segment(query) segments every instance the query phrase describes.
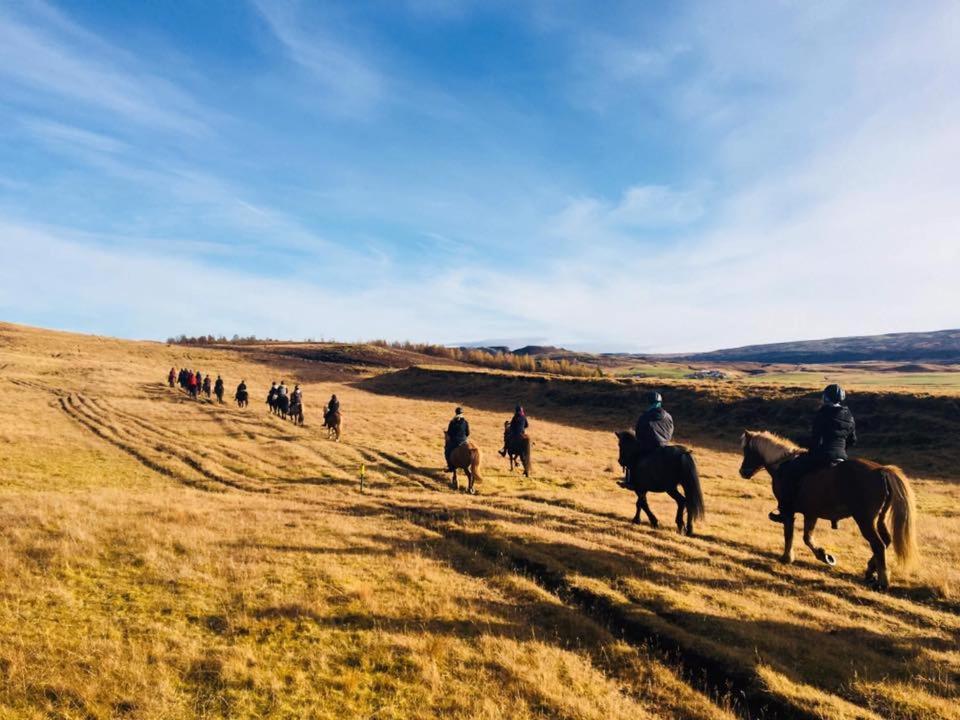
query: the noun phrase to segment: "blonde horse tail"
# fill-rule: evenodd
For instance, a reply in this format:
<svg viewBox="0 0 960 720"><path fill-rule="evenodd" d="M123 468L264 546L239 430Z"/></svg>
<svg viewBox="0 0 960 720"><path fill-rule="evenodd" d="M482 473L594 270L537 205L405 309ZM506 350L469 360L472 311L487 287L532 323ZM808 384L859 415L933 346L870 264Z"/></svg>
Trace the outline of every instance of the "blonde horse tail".
<svg viewBox="0 0 960 720"><path fill-rule="evenodd" d="M480 474L481 452L478 447L471 447L470 452L471 472L475 481L481 481L482 478Z"/></svg>
<svg viewBox="0 0 960 720"><path fill-rule="evenodd" d="M913 490L908 479L900 468L893 466L884 466L883 471L884 477L890 490L892 498L892 512L893 530L892 539L895 552L905 570L911 569L916 563L918 552L915 517L917 512Z"/></svg>

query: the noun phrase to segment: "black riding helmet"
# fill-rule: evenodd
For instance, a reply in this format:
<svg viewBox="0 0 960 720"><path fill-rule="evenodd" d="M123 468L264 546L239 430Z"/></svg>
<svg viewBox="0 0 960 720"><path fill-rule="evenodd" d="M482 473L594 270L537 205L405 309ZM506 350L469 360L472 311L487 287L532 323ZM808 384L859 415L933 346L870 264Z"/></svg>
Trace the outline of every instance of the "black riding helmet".
<svg viewBox="0 0 960 720"><path fill-rule="evenodd" d="M841 404L845 399L846 394L843 388L839 385L834 383L827 386L823 391L822 398L824 403L833 404Z"/></svg>
<svg viewBox="0 0 960 720"><path fill-rule="evenodd" d="M521 404L520 406L519 402L515 407L515 411L516 413L520 413L523 412L523 409Z"/></svg>
<svg viewBox="0 0 960 720"><path fill-rule="evenodd" d="M648 405L652 405L658 403L662 403L662 397L660 393L656 391L651 391L644 392L642 398Z"/></svg>
<svg viewBox="0 0 960 720"><path fill-rule="evenodd" d="M461 407L457 407L455 410L455 415L460 415L464 412L463 411Z"/></svg>

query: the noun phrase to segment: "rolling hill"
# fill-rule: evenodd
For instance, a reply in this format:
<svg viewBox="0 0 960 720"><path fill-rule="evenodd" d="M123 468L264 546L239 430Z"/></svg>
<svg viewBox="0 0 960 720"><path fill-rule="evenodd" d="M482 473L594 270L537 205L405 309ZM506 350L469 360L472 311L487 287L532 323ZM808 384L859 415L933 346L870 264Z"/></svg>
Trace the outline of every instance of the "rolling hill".
<svg viewBox="0 0 960 720"><path fill-rule="evenodd" d="M882 335L846 337L745 346L702 353L683 355L683 359L701 362L817 363L877 361L960 363L960 329L929 332L895 333Z"/></svg>
<svg viewBox="0 0 960 720"><path fill-rule="evenodd" d="M862 407L864 445L912 468L924 562L912 575L896 569L889 593L874 592L861 581L868 553L852 522L819 532L841 564L831 569L799 550L795 565L778 563L783 533L765 519L773 504L767 476L741 479L737 424L744 420L789 428L811 399L807 390L773 388L759 400L721 383L681 381L671 385L681 441L693 448L709 513L693 538L672 530L673 501L661 494L649 499L663 526L631 525L635 496L618 488L614 431L633 419L640 382L576 380L483 371L460 366L408 368L364 347L294 349L189 347L0 326L0 715L22 718L452 718L456 720L830 718L853 720L958 718L960 542L952 398L924 401L908 392L878 394ZM456 402L464 406L484 459L478 496L452 492L442 468L441 434ZM170 366L223 374L230 390L243 377L252 391L250 408L193 400L164 381ZM533 478L518 476L498 455L504 420L518 396L528 405L534 449ZM278 376L304 388L306 425L298 427L266 412L262 395ZM929 469L918 461L925 448L887 442L900 431L881 421L904 411L925 417L938 445L928 448ZM342 443L330 442L317 419L322 402L334 391L342 401L345 430Z"/></svg>

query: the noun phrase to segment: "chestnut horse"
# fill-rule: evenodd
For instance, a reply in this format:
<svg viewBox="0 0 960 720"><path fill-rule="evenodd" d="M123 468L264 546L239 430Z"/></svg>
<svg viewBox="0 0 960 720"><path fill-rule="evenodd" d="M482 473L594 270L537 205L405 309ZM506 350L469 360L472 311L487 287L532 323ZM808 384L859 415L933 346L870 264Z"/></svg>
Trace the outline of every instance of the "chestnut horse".
<svg viewBox="0 0 960 720"><path fill-rule="evenodd" d="M451 487L456 490L460 489L456 471L462 469L468 477L467 493L475 494L474 483L481 479L480 473L481 455L480 449L471 442L467 441L452 450L450 454L449 467L453 467L453 475ZM444 431L444 448L448 445L448 433Z"/></svg>
<svg viewBox="0 0 960 720"><path fill-rule="evenodd" d="M653 527L660 525L649 507L646 497L648 492L665 492L677 502L676 526L679 532L690 536L694 534L694 521L703 519L705 512L704 501L696 463L690 451L682 446L668 446L658 449L644 461L643 473L634 472L638 462L635 434L632 430L615 432L619 445L619 463L626 471L626 478L637 495L636 512L632 522L639 525L641 509L646 513ZM682 520L686 509L686 527ZM683 487L684 494L679 492L678 487Z"/></svg>
<svg viewBox="0 0 960 720"><path fill-rule="evenodd" d="M869 582L875 580L880 589L888 588L890 575L886 561L886 550L891 544L903 567L908 570L915 562L918 550L915 526L916 508L910 481L899 468L861 459L851 459L807 475L794 492L794 508L804 516L803 541L820 561L832 566L837 561L825 549L816 545L813 536L818 519L837 520L852 517L872 549L872 556L867 565L865 579ZM780 499L784 489L776 471L784 462L805 452L790 441L768 432L745 431L741 438L743 459L739 474L749 480L763 467L772 478L774 495ZM785 547L781 560L787 564L793 561L794 517L790 515L784 518ZM893 537L885 524L886 514L892 510Z"/></svg>

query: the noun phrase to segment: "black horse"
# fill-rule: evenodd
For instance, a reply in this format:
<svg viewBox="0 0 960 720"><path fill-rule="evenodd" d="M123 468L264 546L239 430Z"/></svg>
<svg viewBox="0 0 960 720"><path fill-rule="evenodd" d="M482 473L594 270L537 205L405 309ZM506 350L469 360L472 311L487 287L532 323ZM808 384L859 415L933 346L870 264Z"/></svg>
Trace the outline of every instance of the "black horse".
<svg viewBox="0 0 960 720"><path fill-rule="evenodd" d="M289 411L289 404L290 400L288 395L278 393L275 399L275 411L282 419L286 419Z"/></svg>
<svg viewBox="0 0 960 720"><path fill-rule="evenodd" d="M238 407L243 408L247 406L249 401L248 392L246 389L238 389L235 394L235 399L237 403Z"/></svg>
<svg viewBox="0 0 960 720"><path fill-rule="evenodd" d="M507 420L504 425L504 451L509 460L511 473L518 466L522 466L524 476L529 478L532 465L531 458L531 442L529 437L525 432L518 434L511 431L511 421Z"/></svg>
<svg viewBox="0 0 960 720"><path fill-rule="evenodd" d="M278 414L278 395L276 387L271 387L268 393L266 401L270 409L273 414Z"/></svg>
<svg viewBox="0 0 960 720"><path fill-rule="evenodd" d="M646 513L653 527L660 525L647 503L647 492L665 492L676 501L678 507L675 521L679 532L694 535L693 521L702 519L705 515L704 501L696 464L690 450L681 446L668 446L657 450L644 460L642 473L636 471L638 460L637 440L633 431L615 432L619 445L619 463L626 471L627 481L637 494L636 513L632 523L640 524L642 510ZM687 512L686 527L683 521L684 508ZM684 492L678 491L681 486Z"/></svg>

